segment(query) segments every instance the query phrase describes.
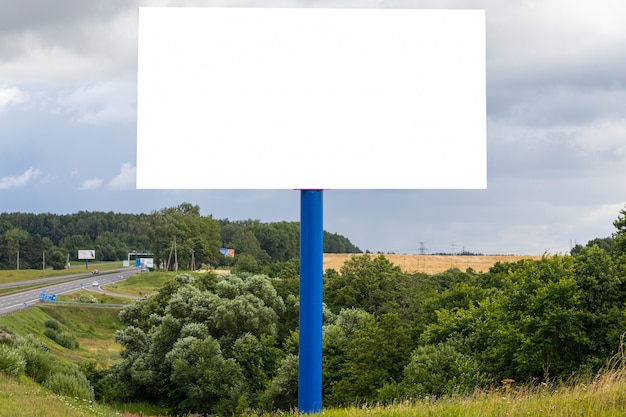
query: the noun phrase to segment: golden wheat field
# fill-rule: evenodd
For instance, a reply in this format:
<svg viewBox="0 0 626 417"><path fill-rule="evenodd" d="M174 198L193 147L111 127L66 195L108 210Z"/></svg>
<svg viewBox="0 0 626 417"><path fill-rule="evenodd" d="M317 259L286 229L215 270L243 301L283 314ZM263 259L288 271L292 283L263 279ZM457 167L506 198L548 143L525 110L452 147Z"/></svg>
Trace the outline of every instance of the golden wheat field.
<svg viewBox="0 0 626 417"><path fill-rule="evenodd" d="M383 256L395 265L399 266L404 272L411 273L420 272L428 274L432 274L439 273L454 267L464 271L468 268L472 268L475 272L487 272L491 266L498 262L515 262L522 259L540 259L542 256L500 255L455 256L433 255L407 254L384 254ZM348 260L355 254L323 254L323 270L332 269L339 271L347 259ZM379 256L379 254L368 254L373 258Z"/></svg>

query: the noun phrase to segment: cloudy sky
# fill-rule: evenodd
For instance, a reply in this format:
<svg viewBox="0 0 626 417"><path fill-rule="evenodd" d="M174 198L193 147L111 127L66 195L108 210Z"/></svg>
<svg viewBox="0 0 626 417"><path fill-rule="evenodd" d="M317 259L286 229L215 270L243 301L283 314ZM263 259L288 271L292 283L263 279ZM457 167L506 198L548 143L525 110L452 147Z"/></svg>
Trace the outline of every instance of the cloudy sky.
<svg viewBox="0 0 626 417"><path fill-rule="evenodd" d="M189 2L108 0L0 1L0 211L71 213L82 211L146 212L187 202L200 205L202 214L231 220L258 219L264 222L299 220L299 192L290 190L136 190L137 16L139 6L358 7L367 8L473 8L486 9L488 189L479 190L324 190L324 229L344 235L363 250L417 254L422 243L428 253L466 250L491 254L521 254L566 253L575 242L584 244L592 238L611 236L614 221L626 202L626 4L623 0L570 1L552 0L433 1L351 0L236 0ZM233 170L241 169L227 148L216 148L214 158L233 158Z"/></svg>

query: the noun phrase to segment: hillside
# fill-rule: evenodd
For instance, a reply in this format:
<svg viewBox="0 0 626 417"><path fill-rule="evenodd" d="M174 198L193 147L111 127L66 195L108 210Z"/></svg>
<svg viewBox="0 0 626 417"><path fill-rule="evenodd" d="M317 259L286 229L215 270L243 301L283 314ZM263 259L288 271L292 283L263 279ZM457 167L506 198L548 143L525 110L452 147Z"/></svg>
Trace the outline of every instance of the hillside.
<svg viewBox="0 0 626 417"><path fill-rule="evenodd" d="M522 259L541 259L541 256L501 255L467 256L422 255L416 254L384 254L384 257L388 259L393 264L398 266L405 272L411 273L420 272L428 274L436 274L455 267L463 271L470 267L477 272L481 271L486 272L497 262L516 262ZM330 269L340 270L346 260L355 254L324 254L323 259L323 270ZM369 254L374 257L380 256L377 254Z"/></svg>

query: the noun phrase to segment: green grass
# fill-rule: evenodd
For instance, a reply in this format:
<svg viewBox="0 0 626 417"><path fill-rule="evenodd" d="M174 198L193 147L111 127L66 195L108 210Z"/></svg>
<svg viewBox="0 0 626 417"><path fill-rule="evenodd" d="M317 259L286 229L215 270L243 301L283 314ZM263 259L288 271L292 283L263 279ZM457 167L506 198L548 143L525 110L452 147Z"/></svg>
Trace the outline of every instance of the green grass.
<svg viewBox="0 0 626 417"><path fill-rule="evenodd" d="M47 269L44 271L40 269L12 270L0 270L0 284L19 282L37 279L40 278L48 278L74 274L79 274L88 272L93 269L97 269L103 271L114 269L122 267L122 262L116 262L106 262L90 264L90 268L86 271L85 266L85 262L81 263L71 262L71 269L57 270Z"/></svg>
<svg viewBox="0 0 626 417"><path fill-rule="evenodd" d="M79 302L79 297L82 295L87 295L94 300L94 303L101 304L126 304L131 303L135 300L124 297L117 297L112 295L96 292L83 290L67 294L59 295L55 298L57 302Z"/></svg>
<svg viewBox="0 0 626 417"><path fill-rule="evenodd" d="M59 396L52 393L24 376L18 379L8 378L0 372L0 417L22 417L26 416L39 417L96 417L123 416L109 407L92 402Z"/></svg>
<svg viewBox="0 0 626 417"><path fill-rule="evenodd" d="M623 370L601 376L587 384L583 383L552 389L545 387L523 387L518 390L498 391L487 393L479 393L466 397L449 398L437 401L425 400L384 407L375 405L345 409L332 409L323 411L325 417L352 417L371 416L390 417L395 416L432 417L436 416L445 417L539 416L552 416L556 417L575 416L604 417L623 415L626 405L626 379Z"/></svg>
<svg viewBox="0 0 626 417"><path fill-rule="evenodd" d="M112 292L134 296L143 297L147 296L156 291L168 281L177 274L173 272L146 272L132 275L126 280L104 286L103 288Z"/></svg>
<svg viewBox="0 0 626 417"><path fill-rule="evenodd" d="M12 333L18 336L24 336L31 333L44 342L55 356L63 360L75 362L81 362L87 360L94 360L103 367L107 367L120 358L119 354L121 347L114 340L114 333L123 327L118 318L120 308L109 308L105 307L97 308L78 306L50 305L30 307L0 318L0 327L8 329ZM75 336L79 345L77 349L67 349L43 335L45 320L54 319L60 322L65 330Z"/></svg>
<svg viewBox="0 0 626 417"><path fill-rule="evenodd" d="M619 368L602 374L586 383L580 382L573 385L520 387L507 390L499 389L488 392L478 392L468 396L438 399L425 399L417 401L408 401L390 406L382 406L374 404L340 409L324 409L322 413L311 416L338 417L490 417L498 416L565 417L575 416L596 417L611 417L624 415L626 407L626 370ZM33 416L63 416L72 417L95 416L140 416L155 415L163 411L146 404L138 404L112 407L56 396L26 378L10 379L0 373L0 417ZM296 412L259 413L252 411L243 414L250 416L277 417L296 416Z"/></svg>

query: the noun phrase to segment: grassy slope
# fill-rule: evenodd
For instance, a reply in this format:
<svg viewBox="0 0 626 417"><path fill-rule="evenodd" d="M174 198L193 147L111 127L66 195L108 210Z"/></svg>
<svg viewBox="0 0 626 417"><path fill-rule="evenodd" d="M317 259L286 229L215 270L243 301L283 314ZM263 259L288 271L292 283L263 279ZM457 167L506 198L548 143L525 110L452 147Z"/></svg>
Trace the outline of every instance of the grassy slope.
<svg viewBox="0 0 626 417"><path fill-rule="evenodd" d="M505 390L499 390L489 393L479 393L466 397L403 404L390 407L368 406L359 408L324 410L324 417L363 417L367 416L426 417L482 417L505 416L547 416L558 417L575 416L604 417L623 416L626 412L626 372L624 368L608 372L587 383L580 383L553 389L544 386Z"/></svg>
<svg viewBox="0 0 626 417"><path fill-rule="evenodd" d="M149 272L151 273L136 274L132 275L127 279L114 284L106 285L104 289L114 292L134 296L144 297L156 291L167 281L177 274L170 272Z"/></svg>
<svg viewBox="0 0 626 417"><path fill-rule="evenodd" d="M103 417L123 415L110 408L98 404L52 394L38 384L27 378L13 379L7 377L0 373L0 417L9 417L39 416L44 417L88 417L99 416Z"/></svg>
<svg viewBox="0 0 626 417"><path fill-rule="evenodd" d="M120 346L114 342L113 337L115 331L121 329L122 325L117 318L120 309L110 308L96 308L73 306L57 306L49 305L28 308L0 318L0 327L6 328L12 333L18 336L24 336L31 333L46 343L53 354L66 360L77 362L91 359L95 360L102 366L108 366L119 357ZM79 343L78 349L74 350L65 349L44 335L44 322L50 319L56 319L63 325L64 329L72 333Z"/></svg>

